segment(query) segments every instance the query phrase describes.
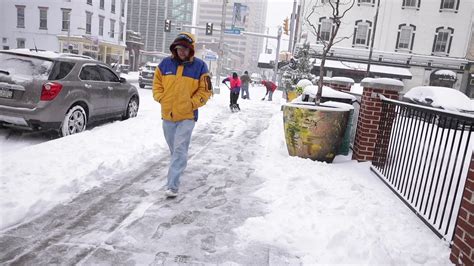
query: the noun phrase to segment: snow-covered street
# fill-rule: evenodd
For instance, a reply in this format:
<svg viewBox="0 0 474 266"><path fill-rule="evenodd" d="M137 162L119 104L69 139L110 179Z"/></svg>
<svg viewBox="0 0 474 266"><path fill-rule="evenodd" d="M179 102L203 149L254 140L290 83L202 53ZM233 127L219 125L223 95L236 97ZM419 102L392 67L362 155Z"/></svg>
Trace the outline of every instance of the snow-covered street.
<svg viewBox="0 0 474 266"><path fill-rule="evenodd" d="M177 199L164 199L164 190L169 154L162 132L159 104L153 101L150 88L140 89L140 109L137 118L98 125L83 133L56 139L51 134L35 133L21 134L0 128L0 264L39 265L52 264L113 265L235 264L244 265L332 264L336 263L374 265L450 265L448 244L440 239L369 170L370 163L359 163L347 157L337 157L333 165L288 156L284 138L281 105L284 101L279 90L275 93L273 102L261 101L266 89L258 85L250 88L250 100L238 99L242 112L230 113L228 88L221 86L221 93L216 95L200 110L190 149L190 160L181 181L180 194Z"/></svg>

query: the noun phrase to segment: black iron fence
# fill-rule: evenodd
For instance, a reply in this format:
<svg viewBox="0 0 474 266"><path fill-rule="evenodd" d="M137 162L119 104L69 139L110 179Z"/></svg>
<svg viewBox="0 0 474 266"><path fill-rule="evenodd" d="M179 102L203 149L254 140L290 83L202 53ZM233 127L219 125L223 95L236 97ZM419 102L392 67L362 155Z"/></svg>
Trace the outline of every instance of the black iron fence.
<svg viewBox="0 0 474 266"><path fill-rule="evenodd" d="M451 241L468 170L471 156L474 146L474 116L406 103L388 99L382 97L382 112L372 165L371 169L441 238Z"/></svg>

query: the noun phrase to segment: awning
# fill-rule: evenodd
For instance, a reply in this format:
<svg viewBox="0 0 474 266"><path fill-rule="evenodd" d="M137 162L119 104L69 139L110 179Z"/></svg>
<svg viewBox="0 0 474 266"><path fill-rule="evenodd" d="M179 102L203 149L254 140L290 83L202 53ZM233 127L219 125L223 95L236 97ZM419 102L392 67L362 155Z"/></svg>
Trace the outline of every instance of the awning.
<svg viewBox="0 0 474 266"><path fill-rule="evenodd" d="M371 64L370 68L370 72L376 74L381 74L386 77L395 77L405 79L411 79L412 75L408 68L397 67ZM367 64L363 63L349 62L345 61L331 60L325 60L325 68L330 69L343 69L348 70L365 72L367 68ZM313 65L319 67L321 60L317 58Z"/></svg>

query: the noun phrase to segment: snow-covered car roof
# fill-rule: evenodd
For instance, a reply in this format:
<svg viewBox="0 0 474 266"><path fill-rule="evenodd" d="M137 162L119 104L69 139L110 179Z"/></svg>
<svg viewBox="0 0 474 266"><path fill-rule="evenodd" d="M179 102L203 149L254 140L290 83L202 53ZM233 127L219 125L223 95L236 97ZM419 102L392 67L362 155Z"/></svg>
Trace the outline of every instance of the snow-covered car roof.
<svg viewBox="0 0 474 266"><path fill-rule="evenodd" d="M3 53L15 54L31 56L40 57L49 59L66 58L77 59L94 60L94 59L88 56L69 53L58 53L53 51L49 51L32 49L26 49L22 48L20 49L13 49L1 51Z"/></svg>
<svg viewBox="0 0 474 266"><path fill-rule="evenodd" d="M474 110L473 101L463 93L455 89L446 87L432 86L418 86L411 89L406 93L405 92L404 98L419 103L430 106L444 109L452 111L466 111L473 112Z"/></svg>

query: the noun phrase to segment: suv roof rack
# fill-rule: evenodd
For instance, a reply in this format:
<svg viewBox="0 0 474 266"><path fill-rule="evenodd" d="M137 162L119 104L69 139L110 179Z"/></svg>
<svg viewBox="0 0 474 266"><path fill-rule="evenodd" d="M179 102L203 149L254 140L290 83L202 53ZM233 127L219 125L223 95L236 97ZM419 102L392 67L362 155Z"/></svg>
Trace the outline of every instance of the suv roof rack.
<svg viewBox="0 0 474 266"><path fill-rule="evenodd" d="M72 53L62 53L61 52L60 57L68 57L77 58L93 60L95 59L91 57L90 56L74 54Z"/></svg>

